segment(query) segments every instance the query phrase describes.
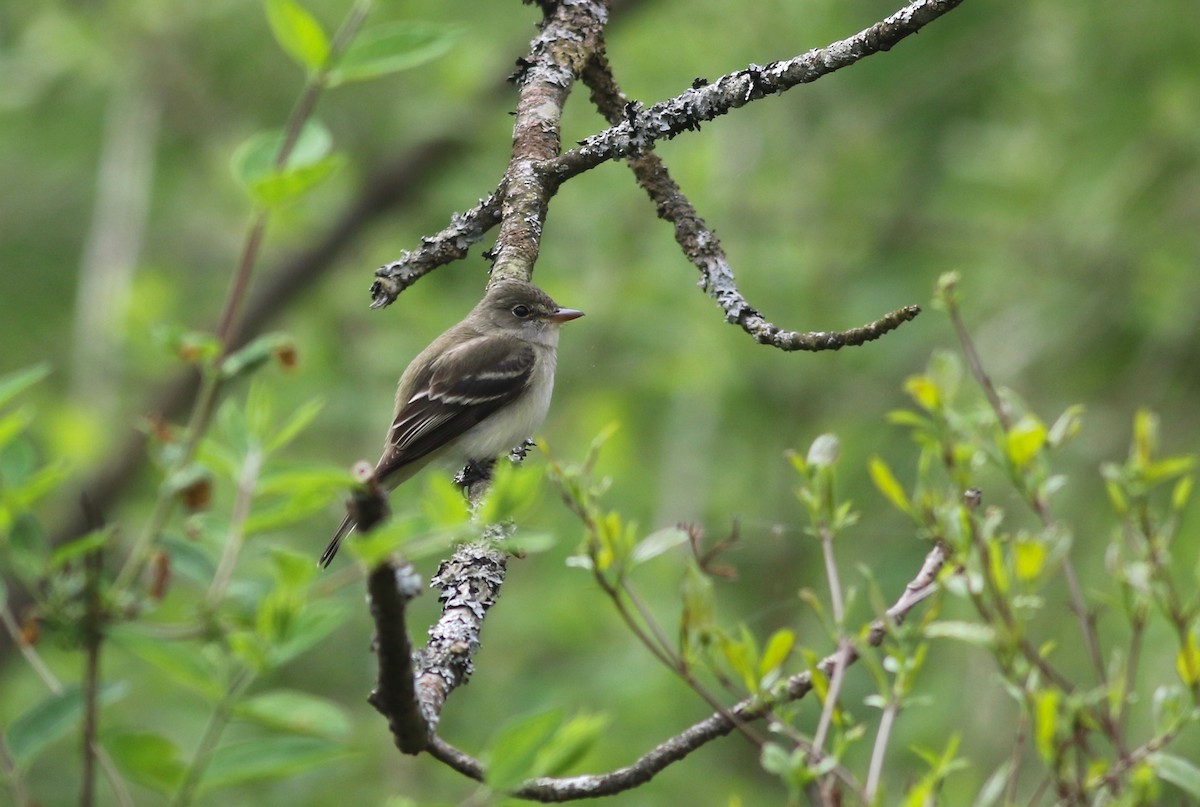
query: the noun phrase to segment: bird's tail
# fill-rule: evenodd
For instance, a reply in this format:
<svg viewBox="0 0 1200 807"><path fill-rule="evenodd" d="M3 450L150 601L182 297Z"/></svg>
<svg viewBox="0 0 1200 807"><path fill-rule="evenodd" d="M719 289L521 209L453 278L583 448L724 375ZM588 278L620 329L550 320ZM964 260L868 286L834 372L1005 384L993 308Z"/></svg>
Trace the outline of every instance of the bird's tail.
<svg viewBox="0 0 1200 807"><path fill-rule="evenodd" d="M335 532L319 561L319 566L326 569L338 551L341 541L352 531L355 525L348 513Z"/></svg>

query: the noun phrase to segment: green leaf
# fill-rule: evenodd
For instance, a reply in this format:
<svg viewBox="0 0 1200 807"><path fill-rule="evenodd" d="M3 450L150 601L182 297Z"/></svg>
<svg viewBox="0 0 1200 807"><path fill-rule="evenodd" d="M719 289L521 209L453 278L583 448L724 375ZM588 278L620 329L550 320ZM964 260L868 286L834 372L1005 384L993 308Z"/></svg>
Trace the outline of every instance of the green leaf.
<svg viewBox="0 0 1200 807"><path fill-rule="evenodd" d="M67 564L105 546L112 535L112 528L103 528L86 534L79 538L57 547L51 555L50 563L53 568L58 569Z"/></svg>
<svg viewBox="0 0 1200 807"><path fill-rule="evenodd" d="M220 670L203 655L195 644L175 641L167 641L123 627L117 627L110 630L110 638L119 646L163 672L173 681L183 685L211 700L218 700L225 690L224 678Z"/></svg>
<svg viewBox="0 0 1200 807"><path fill-rule="evenodd" d="M877 488L891 504L905 514L911 514L912 510L907 495L887 464L884 460L877 456L872 456L869 461L868 468L870 478Z"/></svg>
<svg viewBox="0 0 1200 807"><path fill-rule="evenodd" d="M352 724L346 711L337 703L299 691L282 689L263 693L238 704L234 714L241 719L279 730L336 740L346 740L351 736Z"/></svg>
<svg viewBox="0 0 1200 807"><path fill-rule="evenodd" d="M535 766L539 776L560 776L566 773L581 760L594 746L610 722L608 716L593 714L583 714L573 718L557 731L552 742L542 749Z"/></svg>
<svg viewBox="0 0 1200 807"><path fill-rule="evenodd" d="M971 807L990 807L1000 802L1006 791L1011 775L1013 764L1011 760L1007 760L998 767L988 778L981 789Z"/></svg>
<svg viewBox="0 0 1200 807"><path fill-rule="evenodd" d="M510 791L529 778L541 774L536 763L558 729L563 719L561 710L556 709L520 718L510 723L501 730L492 744L486 774L486 782L494 791Z"/></svg>
<svg viewBox="0 0 1200 807"><path fill-rule="evenodd" d="M748 691L757 692L760 682L757 673L757 649L752 635L747 631L743 630L741 638L737 639L727 636L721 636L720 647L723 656L730 667L742 680Z"/></svg>
<svg viewBox="0 0 1200 807"><path fill-rule="evenodd" d="M643 563L663 554L680 545L687 543L689 539L687 531L677 526L673 526L655 531L637 543L631 552L630 559L633 565Z"/></svg>
<svg viewBox="0 0 1200 807"><path fill-rule="evenodd" d="M318 120L310 119L305 124L283 168L276 165L285 142L283 131L267 131L251 136L235 150L231 163L234 176L259 206L270 208L295 200L331 176L344 162L344 157L331 153L332 135Z"/></svg>
<svg viewBox="0 0 1200 807"><path fill-rule="evenodd" d="M314 488L316 489L298 489L272 506L258 505L243 524L243 530L246 536L256 535L276 531L307 519L325 510L335 495L328 489Z"/></svg>
<svg viewBox="0 0 1200 807"><path fill-rule="evenodd" d="M493 524L522 520L524 514L535 504L540 492L541 474L526 472L515 463L502 459L494 466L491 484L477 512L477 517L482 524Z"/></svg>
<svg viewBox="0 0 1200 807"><path fill-rule="evenodd" d="M924 636L931 639L938 638L947 638L986 648L994 646L995 636L994 630L989 626L980 624L958 621L936 621L924 627Z"/></svg>
<svg viewBox="0 0 1200 807"><path fill-rule="evenodd" d="M1013 545L1015 573L1018 579L1027 582L1037 579L1043 571L1048 555L1048 550L1046 544L1040 541L1026 539L1019 540Z"/></svg>
<svg viewBox="0 0 1200 807"><path fill-rule="evenodd" d="M262 335L257 337L244 346L225 358L220 365L221 377L226 380L231 380L262 367L280 350L293 346L293 341L291 335L276 332Z"/></svg>
<svg viewBox="0 0 1200 807"><path fill-rule="evenodd" d="M0 451L25 431L35 420L34 408L27 406L22 406L14 411L6 413L0 418Z"/></svg>
<svg viewBox="0 0 1200 807"><path fill-rule="evenodd" d="M1176 756L1160 752L1149 754L1147 760L1153 767L1158 776L1183 790L1194 800L1200 800L1200 769L1190 761Z"/></svg>
<svg viewBox="0 0 1200 807"><path fill-rule="evenodd" d="M1054 448L1060 448L1077 435L1082 427L1082 417L1085 408L1081 405L1077 404L1069 407L1063 412L1051 427L1047 436L1047 443Z"/></svg>
<svg viewBox="0 0 1200 807"><path fill-rule="evenodd" d="M48 696L15 718L6 732L7 749L19 767L25 767L47 746L72 731L81 721L85 706L84 693L78 685L71 685L64 688L62 692ZM128 684L120 682L103 686L98 697L102 704L109 703L121 697L129 691Z"/></svg>
<svg viewBox="0 0 1200 807"><path fill-rule="evenodd" d="M167 738L150 732L129 732L106 736L104 745L118 767L131 781L162 793L172 793L181 783L187 767L177 746Z"/></svg>
<svg viewBox="0 0 1200 807"><path fill-rule="evenodd" d="M758 671L760 679L764 679L778 670L786 660L795 643L795 632L785 628L778 630L771 636L766 645L759 663Z"/></svg>
<svg viewBox="0 0 1200 807"><path fill-rule="evenodd" d="M311 72L321 69L327 61L330 50L329 38L320 23L304 8L294 0L266 0L266 12L273 35L285 53Z"/></svg>
<svg viewBox="0 0 1200 807"><path fill-rule="evenodd" d="M1177 482L1172 491L1171 498L1171 509L1178 513L1185 509L1190 498L1194 483L1194 477L1189 475L1183 477Z"/></svg>
<svg viewBox="0 0 1200 807"><path fill-rule="evenodd" d="M937 385L929 376L911 376L904 382L904 389L921 408L929 412L934 412L940 409L942 401L941 392Z"/></svg>
<svg viewBox="0 0 1200 807"><path fill-rule="evenodd" d="M352 41L348 48L329 72L328 82L331 87L348 82L365 80L408 69L421 65L446 53L460 35L462 29L442 25L407 22L395 22L382 24L364 31Z"/></svg>
<svg viewBox="0 0 1200 807"><path fill-rule="evenodd" d="M353 611L343 603L328 600L311 602L289 622L286 638L272 650L270 660L274 665L279 666L315 646L349 619Z"/></svg>
<svg viewBox="0 0 1200 807"><path fill-rule="evenodd" d="M296 469L274 473L261 477L255 489L256 498L294 494L300 492L319 491L331 497L355 484L355 478L348 469L330 466L316 466L316 467ZM461 495L458 502L462 505Z"/></svg>
<svg viewBox="0 0 1200 807"><path fill-rule="evenodd" d="M281 779L308 772L317 766L329 763L349 754L343 745L319 738L286 736L262 738L226 745L217 749L205 773L200 786L201 791L210 791L222 787L251 781Z"/></svg>
<svg viewBox="0 0 1200 807"><path fill-rule="evenodd" d="M1035 693L1035 712L1034 716L1035 730L1035 745L1039 754L1047 765L1053 768L1058 752L1056 741L1058 730L1058 708L1061 696L1057 690L1047 690Z"/></svg>
<svg viewBox="0 0 1200 807"><path fill-rule="evenodd" d="M1184 684L1190 688L1195 686L1200 679L1200 648L1194 632L1188 631L1186 642L1177 655L1176 668L1179 675Z"/></svg>
<svg viewBox="0 0 1200 807"><path fill-rule="evenodd" d="M49 375L52 366L48 363L39 363L28 368L10 373L0 377L0 406L3 406L27 389Z"/></svg>
<svg viewBox="0 0 1200 807"><path fill-rule="evenodd" d="M267 453L273 453L286 446L308 427L324 407L324 399L314 398L300 405L269 438L265 446Z"/></svg>
<svg viewBox="0 0 1200 807"><path fill-rule="evenodd" d="M1013 466L1019 470L1027 467L1031 461L1037 457L1046 443L1047 431L1043 423L1033 415L1025 415L1005 434L1005 449L1007 457Z"/></svg>

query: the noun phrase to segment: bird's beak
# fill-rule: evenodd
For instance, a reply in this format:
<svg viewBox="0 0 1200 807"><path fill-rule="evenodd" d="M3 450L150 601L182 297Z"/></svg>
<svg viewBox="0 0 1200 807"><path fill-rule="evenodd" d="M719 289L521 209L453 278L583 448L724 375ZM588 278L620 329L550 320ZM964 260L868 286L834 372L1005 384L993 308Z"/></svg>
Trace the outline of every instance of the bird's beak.
<svg viewBox="0 0 1200 807"><path fill-rule="evenodd" d="M554 323L561 323L576 319L580 317L584 316L584 312L577 310L565 308L559 308L547 318Z"/></svg>

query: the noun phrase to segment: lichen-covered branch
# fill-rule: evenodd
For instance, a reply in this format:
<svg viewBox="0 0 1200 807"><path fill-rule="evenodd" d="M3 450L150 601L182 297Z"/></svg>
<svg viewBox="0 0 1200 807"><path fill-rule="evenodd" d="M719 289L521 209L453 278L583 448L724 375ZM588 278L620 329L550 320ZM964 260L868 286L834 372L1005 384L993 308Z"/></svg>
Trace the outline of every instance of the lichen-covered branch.
<svg viewBox="0 0 1200 807"><path fill-rule="evenodd" d="M892 15L852 36L793 58L762 66L754 64L709 83L699 82L682 94L644 109L635 104L627 109L624 121L582 141L578 147L562 154L549 169L563 180L615 158L647 152L657 141L673 138L683 132L699 130L701 124L768 95L778 94L801 84L812 82L875 53L888 50L929 23L961 4L962 0L915 0Z"/></svg>
<svg viewBox="0 0 1200 807"><path fill-rule="evenodd" d="M822 332L800 332L783 329L768 321L745 300L738 287L732 268L717 236L707 225L670 175L665 165L655 152L629 155L628 162L639 184L655 204L658 216L673 225L676 240L689 260L699 269L701 276L700 286L713 297L724 312L727 321L740 327L758 342L787 351L798 350L816 351L836 349L873 340L919 314L919 307L910 306L891 312L879 320L848 331ZM584 82L590 87L593 104L611 122L619 121L630 101L617 85L604 53L600 52L588 63L583 75Z"/></svg>
<svg viewBox="0 0 1200 807"><path fill-rule="evenodd" d="M512 792L512 796L533 801L549 803L612 795L644 784L670 765L681 760L708 743L733 732L737 723L763 719L775 706L804 698L813 690L811 672L805 671L791 677L770 697L747 698L727 710L715 713L656 746L631 765L606 773L557 778L548 777L531 780ZM901 624L914 607L936 591L938 576L948 559L950 551L939 542L928 553L919 571L893 606L887 610L885 618L873 622L866 633L870 646L879 646L890 629ZM466 776L483 782L486 770L482 763L435 736L427 749L433 757ZM851 643L819 661L818 668L828 677L837 665L848 668L858 660L860 654Z"/></svg>
<svg viewBox="0 0 1200 807"><path fill-rule="evenodd" d="M398 259L378 268L375 273L377 278L370 288L372 309L382 308L395 301L400 293L433 269L465 257L470 247L483 239L484 235L500 222L502 188L488 196L466 212L452 214L450 223L435 235L422 237L419 249L412 251L403 251Z"/></svg>
<svg viewBox="0 0 1200 807"><path fill-rule="evenodd" d="M539 165L558 156L561 150L561 113L576 78L598 47L608 16L606 4L600 0L577 0L545 6L548 12L538 36L532 41L529 55L520 62L521 71L516 78L520 86L513 132L513 152L502 186L502 216L493 255L493 277L512 276L530 280L539 251L542 232L550 200L559 185L537 169Z"/></svg>

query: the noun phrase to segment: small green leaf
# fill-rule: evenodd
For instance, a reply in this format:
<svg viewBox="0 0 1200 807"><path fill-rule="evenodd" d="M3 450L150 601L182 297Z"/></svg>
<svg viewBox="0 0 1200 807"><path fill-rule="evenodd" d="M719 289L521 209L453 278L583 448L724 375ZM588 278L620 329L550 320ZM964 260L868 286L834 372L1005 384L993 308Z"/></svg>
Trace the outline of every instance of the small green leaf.
<svg viewBox="0 0 1200 807"><path fill-rule="evenodd" d="M1178 652L1176 662L1176 668L1182 682L1190 688L1194 687L1200 679L1200 646L1197 642L1196 635L1189 630L1185 644Z"/></svg>
<svg viewBox="0 0 1200 807"><path fill-rule="evenodd" d="M324 67L329 55L330 45L328 36L316 18L295 0L266 0L266 12L273 35L283 50L298 63L312 73Z"/></svg>
<svg viewBox="0 0 1200 807"><path fill-rule="evenodd" d="M9 752L19 767L25 767L47 746L72 731L79 723L83 716L85 704L83 690L77 685L71 685L64 688L62 692L48 696L15 718L5 734ZM129 691L128 684L122 682L106 685L101 689L99 697L101 703L109 703L121 697Z"/></svg>
<svg viewBox="0 0 1200 807"><path fill-rule="evenodd" d="M740 639L734 639L728 636L721 636L720 648L724 658L734 673L740 677L749 692L757 692L760 682L757 673L757 649L754 644L753 638L744 632Z"/></svg>
<svg viewBox="0 0 1200 807"><path fill-rule="evenodd" d="M1048 444L1054 448L1060 448L1077 435L1082 427L1082 418L1084 409L1082 405L1077 404L1069 407L1064 411L1050 428L1047 437Z"/></svg>
<svg viewBox="0 0 1200 807"><path fill-rule="evenodd" d="M868 468L870 478L877 488L891 504L905 514L911 514L912 510L907 495L887 464L884 460L877 456L872 456L869 461Z"/></svg>
<svg viewBox="0 0 1200 807"><path fill-rule="evenodd" d="M1019 580L1027 582L1037 579L1043 571L1048 554L1047 548L1044 542L1026 539L1017 541L1013 546L1016 576Z"/></svg>
<svg viewBox="0 0 1200 807"><path fill-rule="evenodd" d="M1032 460L1038 456L1046 443L1047 431L1043 423L1033 415L1025 415L1005 434L1005 450L1010 463L1019 470L1026 468Z"/></svg>
<svg viewBox="0 0 1200 807"><path fill-rule="evenodd" d="M536 762L555 734L562 722L562 711L556 709L520 718L510 723L502 729L492 744L486 774L486 784L498 792L511 790L526 780L540 774Z"/></svg>
<svg viewBox="0 0 1200 807"><path fill-rule="evenodd" d="M271 505L258 505L243 524L243 531L246 536L257 535L277 531L302 521L306 521L316 514L324 511L329 505L334 495L330 489L298 489L278 502Z"/></svg>
<svg viewBox="0 0 1200 807"><path fill-rule="evenodd" d="M477 512L478 520L484 524L496 524L510 521L519 522L530 508L536 504L541 488L541 474L526 472L516 464L502 459L494 467L491 484L483 501Z"/></svg>
<svg viewBox="0 0 1200 807"><path fill-rule="evenodd" d="M60 546L55 549L51 556L50 562L52 567L57 569L90 553L105 546L112 535L112 530L108 528L102 528Z"/></svg>
<svg viewBox="0 0 1200 807"><path fill-rule="evenodd" d="M650 560L688 542L689 538L687 531L677 526L673 526L655 531L637 543L631 553L630 558L632 564L636 565Z"/></svg>
<svg viewBox="0 0 1200 807"><path fill-rule="evenodd" d="M105 747L121 771L132 781L161 793L172 793L182 781L186 768L179 749L172 741L161 735L148 732L126 732L105 737Z"/></svg>
<svg viewBox="0 0 1200 807"><path fill-rule="evenodd" d="M610 721L606 715L582 714L571 719L557 731L552 742L547 745L539 756L536 766L539 776L560 776L566 773L586 755L600 738Z"/></svg>
<svg viewBox="0 0 1200 807"><path fill-rule="evenodd" d="M266 453L274 453L287 445L309 426L324 407L324 401L318 398L314 398L300 405L269 438L265 446Z"/></svg>
<svg viewBox="0 0 1200 807"><path fill-rule="evenodd" d="M326 738L332 740L345 740L350 736L352 725L347 713L340 705L332 701L299 691L280 689L261 694L240 703L236 706L235 715L239 718L272 728L289 732Z"/></svg>
<svg viewBox="0 0 1200 807"><path fill-rule="evenodd" d="M278 160L285 143L285 134L281 131L267 131L251 136L235 150L231 163L234 176L260 206L271 208L293 201L331 176L344 163L344 158L332 152L332 135L318 120L310 119L305 124L283 167L278 166Z"/></svg>
<svg viewBox="0 0 1200 807"><path fill-rule="evenodd" d="M924 627L924 636L931 639L936 638L947 638L986 648L994 646L995 636L994 630L990 626L974 623L958 621L936 621Z"/></svg>
<svg viewBox="0 0 1200 807"><path fill-rule="evenodd" d="M785 628L778 630L771 636L766 645L759 663L758 671L760 679L765 679L770 675L778 670L786 660L795 643L795 632Z"/></svg>
<svg viewBox="0 0 1200 807"><path fill-rule="evenodd" d="M971 807L991 807L1000 802L1008 787L1013 768L1012 760L1006 760L988 777Z"/></svg>
<svg viewBox="0 0 1200 807"><path fill-rule="evenodd" d="M1039 754L1047 765L1053 768L1058 752L1056 741L1058 729L1058 708L1061 696L1057 690L1046 690L1035 693L1035 744Z"/></svg>
<svg viewBox="0 0 1200 807"><path fill-rule="evenodd" d="M222 787L252 781L281 779L309 772L315 767L329 763L348 754L345 745L318 738L285 736L262 738L229 744L218 748L200 784L201 791L209 791Z"/></svg>
<svg viewBox="0 0 1200 807"><path fill-rule="evenodd" d="M269 360L281 350L292 346L293 342L291 335L283 333L271 333L257 336L247 344L225 358L220 365L221 377L226 380L231 380L264 366Z"/></svg>
<svg viewBox="0 0 1200 807"><path fill-rule="evenodd" d="M167 641L123 627L111 628L109 635L114 643L163 672L173 681L183 685L214 701L221 697L225 688L223 675L199 650L196 645L177 641Z"/></svg>
<svg viewBox="0 0 1200 807"><path fill-rule="evenodd" d="M1194 477L1189 475L1183 477L1177 482L1172 491L1171 500L1171 508L1177 513L1185 509L1190 498L1194 483Z"/></svg>
<svg viewBox="0 0 1200 807"><path fill-rule="evenodd" d="M904 389L921 408L929 412L935 412L940 409L942 401L941 392L936 384L929 376L911 376L904 382Z"/></svg>
<svg viewBox="0 0 1200 807"><path fill-rule="evenodd" d="M304 652L314 647L348 620L353 612L345 603L319 600L311 602L292 618L288 625L285 639L271 650L270 661L274 666L280 666Z"/></svg>
<svg viewBox="0 0 1200 807"><path fill-rule="evenodd" d="M437 58L449 50L461 33L461 29L442 25L405 22L392 22L367 29L357 36L330 71L328 80L331 87L348 82L366 80L415 67Z"/></svg>
<svg viewBox="0 0 1200 807"><path fill-rule="evenodd" d="M1135 413L1134 426L1134 433L1131 459L1136 467L1140 469L1147 467L1151 462L1158 445L1158 437L1159 419L1157 415L1148 409L1140 409Z"/></svg>
<svg viewBox="0 0 1200 807"><path fill-rule="evenodd" d="M1153 767L1158 776L1183 790L1194 800L1200 800L1200 769L1190 761L1173 755L1160 752L1149 754L1147 760Z"/></svg>
<svg viewBox="0 0 1200 807"><path fill-rule="evenodd" d="M3 406L27 389L46 377L51 372L51 365L47 363L41 363L25 369L10 373L0 377L0 406Z"/></svg>

